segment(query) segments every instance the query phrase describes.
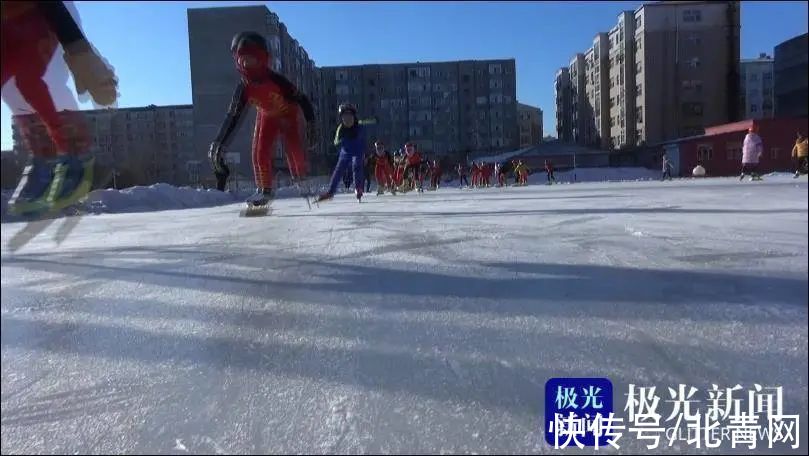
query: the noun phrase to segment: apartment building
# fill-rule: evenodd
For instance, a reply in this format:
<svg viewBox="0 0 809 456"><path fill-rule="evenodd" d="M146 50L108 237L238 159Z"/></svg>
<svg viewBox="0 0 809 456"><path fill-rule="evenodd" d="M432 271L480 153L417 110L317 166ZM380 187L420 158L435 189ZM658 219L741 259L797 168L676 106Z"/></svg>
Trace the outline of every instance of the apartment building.
<svg viewBox="0 0 809 456"><path fill-rule="evenodd" d="M610 93L608 88L610 73L609 68L609 38L607 33L602 32L597 34L593 41L593 45L585 55L585 65L587 70L586 81L588 108L592 114L589 118L585 132L585 145L605 149L609 147L610 130L609 119L609 101Z"/></svg>
<svg viewBox="0 0 809 456"><path fill-rule="evenodd" d="M705 127L734 121L740 116L739 35L739 2L681 1L668 1L644 4L633 12L625 11L619 14L616 24L606 35L600 33L585 54L576 54L568 68L568 74L558 72L555 84L557 96L557 131L561 140L587 145L621 149L701 133ZM571 88L569 115L561 88L568 80ZM576 69L582 58L586 69L586 86L580 79ZM582 107L581 93L590 105ZM609 59L603 63L604 53ZM607 52L603 51L606 39ZM606 95L607 110L603 100ZM570 119L570 126L564 124Z"/></svg>
<svg viewBox="0 0 809 456"><path fill-rule="evenodd" d="M807 117L809 109L809 81L809 33L801 35L788 40L776 46L774 50L774 72L775 114L779 117Z"/></svg>
<svg viewBox="0 0 809 456"><path fill-rule="evenodd" d="M558 140L564 143L568 143L572 142L572 127L570 123L571 117L571 102L572 104L570 77L569 69L566 66L558 70L556 74L554 87L555 97L556 131Z"/></svg>
<svg viewBox="0 0 809 456"><path fill-rule="evenodd" d="M625 11L619 14L616 26L612 28L608 34L609 56L609 117L608 122L610 126L609 144L611 148L620 149L636 145L637 137L637 119L642 123L642 115L640 118L636 109L636 97L637 91L635 69L636 71L635 54L635 20L633 11Z"/></svg>
<svg viewBox="0 0 809 456"><path fill-rule="evenodd" d="M570 113L571 117L570 121L572 136L572 142L585 145L585 132L591 113L587 106L585 56L581 53L577 53L571 60L569 65L570 83L571 105Z"/></svg>
<svg viewBox="0 0 809 456"><path fill-rule="evenodd" d="M740 93L739 88L740 17L738 1L713 2L709 1L673 1L644 4L635 11L635 40L636 124L638 142L652 144L675 138L700 134L706 126L723 124L736 120L739 116Z"/></svg>
<svg viewBox="0 0 809 456"><path fill-rule="evenodd" d="M519 147L523 148L528 146L540 144L542 142L543 134L542 110L540 108L528 105L522 103L518 103L518 119L520 140Z"/></svg>
<svg viewBox="0 0 809 456"><path fill-rule="evenodd" d="M319 105L319 76L314 62L296 40L292 38L278 16L262 5L253 6L224 7L187 9L193 107L194 105L194 149L204 157L211 142L215 137L224 118L238 80L230 48L232 39L238 32L251 31L264 35L273 57L272 68L286 77L310 98L316 109ZM251 144L255 120L255 110L249 106L244 119L227 152L226 159L239 185L250 186L252 181ZM278 141L274 157L276 169L283 169L287 167L283 152L283 141ZM311 153L317 165L317 157L325 153L325 145Z"/></svg>
<svg viewBox="0 0 809 456"><path fill-rule="evenodd" d="M378 123L369 127L369 140L380 138L392 148L398 148L408 141L415 143L424 153L441 156L516 149L520 140L517 119L515 59L500 60L436 62L427 62L331 67L320 68L320 81L323 92L320 121L325 128L336 127L338 105L343 102L352 102L357 106L361 117L375 117Z"/></svg>
<svg viewBox="0 0 809 456"><path fill-rule="evenodd" d="M162 182L180 185L199 183L200 163L205 163L207 171L207 158L196 153L193 142L193 110L191 105L179 105L159 106L151 105L144 107L90 110L62 113L78 116L87 132L89 151L95 155L97 166L103 169L116 170L118 186L145 185ZM14 144L13 151L17 156L29 156L31 146L38 148L54 148L44 126L35 114L15 115L12 130ZM25 140L22 134L23 130L30 131Z"/></svg>
<svg viewBox="0 0 809 456"><path fill-rule="evenodd" d="M741 59L740 64L740 97L741 119L753 119L770 118L774 116L775 95L774 90L774 59L763 53L754 59Z"/></svg>

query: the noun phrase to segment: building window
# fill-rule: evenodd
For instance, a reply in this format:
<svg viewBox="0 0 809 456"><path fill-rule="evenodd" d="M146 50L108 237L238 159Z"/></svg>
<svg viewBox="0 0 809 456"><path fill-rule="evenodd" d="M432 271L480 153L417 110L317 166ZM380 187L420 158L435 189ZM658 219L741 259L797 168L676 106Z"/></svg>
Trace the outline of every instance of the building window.
<svg viewBox="0 0 809 456"><path fill-rule="evenodd" d="M683 22L701 22L701 10L684 10L682 14Z"/></svg>
<svg viewBox="0 0 809 456"><path fill-rule="evenodd" d="M713 156L713 149L711 145L701 144L697 146L698 161L704 162L712 160Z"/></svg>
<svg viewBox="0 0 809 456"><path fill-rule="evenodd" d="M375 81L373 79L369 79L368 81L368 85L372 87L376 86L375 85Z"/></svg>
<svg viewBox="0 0 809 456"><path fill-rule="evenodd" d="M642 124L643 122L643 112L641 108L637 106L636 111L636 119L638 124Z"/></svg>
<svg viewBox="0 0 809 456"><path fill-rule="evenodd" d="M638 83L637 86L636 93L636 97L638 97L642 96L642 90L643 86L642 83Z"/></svg>
<svg viewBox="0 0 809 456"><path fill-rule="evenodd" d="M641 27L642 25L642 16L637 16L635 19L635 27L636 29Z"/></svg>
<svg viewBox="0 0 809 456"><path fill-rule="evenodd" d="M755 113L758 112L758 108L757 104L751 104L750 107L750 111L751 113Z"/></svg>
<svg viewBox="0 0 809 456"><path fill-rule="evenodd" d="M695 57L689 60L689 66L692 68L698 68L700 65L700 59L697 57Z"/></svg>
<svg viewBox="0 0 809 456"><path fill-rule="evenodd" d="M642 72L642 65L640 61L636 62L636 73L638 73L638 74Z"/></svg>

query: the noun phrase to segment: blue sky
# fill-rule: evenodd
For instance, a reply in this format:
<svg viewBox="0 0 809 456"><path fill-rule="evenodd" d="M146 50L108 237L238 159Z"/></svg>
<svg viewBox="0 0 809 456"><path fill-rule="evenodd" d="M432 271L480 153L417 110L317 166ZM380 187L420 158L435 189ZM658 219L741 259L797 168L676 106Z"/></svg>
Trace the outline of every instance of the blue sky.
<svg viewBox="0 0 809 456"><path fill-rule="evenodd" d="M319 66L470 59L515 58L517 63L517 100L543 108L545 132L554 134L553 81L555 71L568 63L572 55L587 48L598 31L607 31L615 24L618 13L625 9L634 9L644 2L378 2L336 3L332 2L76 2L85 33L116 70L120 81L121 107L191 103L186 9L190 7L265 4L276 13ZM742 58L757 56L759 52L772 53L775 45L789 38L807 32L807 1L795 2L742 2ZM10 149L12 144L9 108L2 104L2 149Z"/></svg>

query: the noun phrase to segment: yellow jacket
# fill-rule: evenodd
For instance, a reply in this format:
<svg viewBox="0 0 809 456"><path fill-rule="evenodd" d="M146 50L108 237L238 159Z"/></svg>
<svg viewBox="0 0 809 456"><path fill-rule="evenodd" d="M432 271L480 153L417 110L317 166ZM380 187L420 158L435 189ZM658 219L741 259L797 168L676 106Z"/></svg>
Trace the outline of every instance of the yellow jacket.
<svg viewBox="0 0 809 456"><path fill-rule="evenodd" d="M792 150L792 157L799 157L797 158L805 157L809 154L808 152L809 146L807 137L802 140L803 141L797 140Z"/></svg>

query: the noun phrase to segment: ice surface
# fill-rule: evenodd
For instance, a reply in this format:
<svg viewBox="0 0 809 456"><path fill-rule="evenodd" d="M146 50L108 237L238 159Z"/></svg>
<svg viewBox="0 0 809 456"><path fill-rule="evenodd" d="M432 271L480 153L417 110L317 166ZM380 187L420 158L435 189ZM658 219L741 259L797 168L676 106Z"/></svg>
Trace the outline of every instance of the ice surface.
<svg viewBox="0 0 809 456"><path fill-rule="evenodd" d="M420 194L369 196L360 204L346 194L309 211L301 198L275 200L270 218L238 218L240 204L158 212L92 215L35 223L3 223L2 236L2 452L315 453L549 453L541 427L546 379L562 376L606 376L614 382L618 407L624 406L628 382L665 389L683 382L699 387L763 384L784 387L784 413L801 415L801 454L807 451L807 180L774 174L759 182L718 179L578 184L479 190L444 189ZM620 452L647 452L644 445L625 433ZM702 452L683 445L668 451Z"/></svg>

